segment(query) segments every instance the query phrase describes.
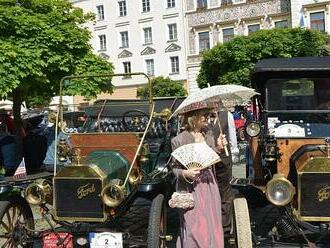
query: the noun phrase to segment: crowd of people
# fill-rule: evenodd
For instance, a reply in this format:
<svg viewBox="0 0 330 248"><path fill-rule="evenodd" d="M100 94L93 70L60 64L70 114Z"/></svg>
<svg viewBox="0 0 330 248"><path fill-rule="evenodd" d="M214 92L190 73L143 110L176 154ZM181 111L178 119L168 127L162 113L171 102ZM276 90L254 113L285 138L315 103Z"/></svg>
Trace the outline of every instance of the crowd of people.
<svg viewBox="0 0 330 248"><path fill-rule="evenodd" d="M55 153L54 155L55 147L55 134L56 112L50 112L41 122L37 127L32 125L30 122L24 120L21 135L21 143L17 135L14 120L10 112L0 108L0 168L5 172L4 176L13 176L23 157L25 162L26 170L28 174L38 172L42 170L53 171L54 169ZM67 142L67 136L58 129L58 138L64 138Z"/></svg>

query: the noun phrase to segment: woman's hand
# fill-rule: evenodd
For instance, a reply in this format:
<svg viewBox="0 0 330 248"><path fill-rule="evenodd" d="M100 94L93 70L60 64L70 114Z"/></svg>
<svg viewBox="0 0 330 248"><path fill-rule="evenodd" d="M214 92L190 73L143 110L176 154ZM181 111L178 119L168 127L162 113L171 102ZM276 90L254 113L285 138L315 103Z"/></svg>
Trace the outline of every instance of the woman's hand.
<svg viewBox="0 0 330 248"><path fill-rule="evenodd" d="M217 140L217 149L219 150L223 150L225 146L229 145L228 144L228 142L226 138L226 135L222 134L221 133Z"/></svg>
<svg viewBox="0 0 330 248"><path fill-rule="evenodd" d="M182 172L182 176L187 179L189 179L193 181L195 180L200 173L200 169L198 168L194 168L192 169L183 170Z"/></svg>

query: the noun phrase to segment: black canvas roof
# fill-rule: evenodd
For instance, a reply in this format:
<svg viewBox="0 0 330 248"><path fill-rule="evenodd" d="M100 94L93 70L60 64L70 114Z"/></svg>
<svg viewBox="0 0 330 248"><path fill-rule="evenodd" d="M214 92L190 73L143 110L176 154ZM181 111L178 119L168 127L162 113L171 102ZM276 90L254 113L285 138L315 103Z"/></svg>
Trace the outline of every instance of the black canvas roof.
<svg viewBox="0 0 330 248"><path fill-rule="evenodd" d="M266 81L271 78L292 78L305 77L309 78L316 77L330 77L330 56L325 56L323 57L305 57L283 58L278 58L264 59L258 62L255 66L251 73L251 79L253 87L260 91Z"/></svg>
<svg viewBox="0 0 330 248"><path fill-rule="evenodd" d="M104 100L100 100L96 101L94 105L87 107L85 111L88 116L97 116L100 111L103 108L102 115L105 116L122 116L124 112L129 110L138 109L148 113L150 104L148 100L132 99L114 99L110 100L106 100L106 103L103 109ZM154 111L160 113L163 109L167 108L171 109L173 113L175 110L181 103L186 97L164 97L162 98L154 98L155 106Z"/></svg>

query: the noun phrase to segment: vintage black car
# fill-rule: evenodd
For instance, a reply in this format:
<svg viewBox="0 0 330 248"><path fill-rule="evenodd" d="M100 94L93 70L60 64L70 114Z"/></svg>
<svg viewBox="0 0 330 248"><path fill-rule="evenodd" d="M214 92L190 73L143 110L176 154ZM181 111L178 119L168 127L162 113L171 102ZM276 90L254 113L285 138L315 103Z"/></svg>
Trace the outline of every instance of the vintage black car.
<svg viewBox="0 0 330 248"><path fill-rule="evenodd" d="M170 140L177 132L177 124L175 119L168 121L172 111L182 100L174 98L154 100L151 96L148 100L102 100L85 109L84 114L77 114L84 119L65 126L60 103L58 123L62 128L62 132L69 136L69 143L62 139L56 141L57 147L58 163L52 176L41 174L18 181L8 178L0 184L0 247L31 247L36 243L45 247L76 247L164 247L171 238L166 229L166 208L168 199L172 192L171 177L167 167L171 152ZM50 225L46 230L35 230L33 217L30 205L39 210L41 215ZM66 84L76 77L65 77ZM137 72L129 76L145 75ZM128 76L126 75L111 75L111 77ZM61 168L62 163L67 164Z"/></svg>
<svg viewBox="0 0 330 248"><path fill-rule="evenodd" d="M323 238L329 234L330 220L330 91L330 57L306 57L304 58L278 58L261 60L255 67L251 75L253 86L261 95L259 99L254 99L254 112L257 116L256 121L248 124L245 130L249 137L248 158L250 169L250 180L237 180L232 185L241 186L239 190L248 200L250 209L261 213L259 219L254 219L252 227L256 245L266 237L271 243L282 242L320 243L325 242Z"/></svg>

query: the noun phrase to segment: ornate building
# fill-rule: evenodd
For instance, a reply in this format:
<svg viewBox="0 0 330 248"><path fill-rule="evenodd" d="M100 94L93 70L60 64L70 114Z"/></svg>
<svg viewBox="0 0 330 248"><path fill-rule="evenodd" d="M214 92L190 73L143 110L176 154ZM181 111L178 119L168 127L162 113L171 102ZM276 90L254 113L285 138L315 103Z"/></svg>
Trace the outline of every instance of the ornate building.
<svg viewBox="0 0 330 248"><path fill-rule="evenodd" d="M261 29L269 29L277 27L280 28L291 27L291 15L290 0L186 0L186 14L185 14L187 58L187 78L189 86L189 90L193 91L198 88L196 80L200 67L201 57L202 52L211 48L218 43L222 43L231 39L236 35L247 35Z"/></svg>
<svg viewBox="0 0 330 248"><path fill-rule="evenodd" d="M330 2L325 0L291 0L292 24L293 27L302 27L314 29L329 33L330 32L329 25L330 24L329 13Z"/></svg>

